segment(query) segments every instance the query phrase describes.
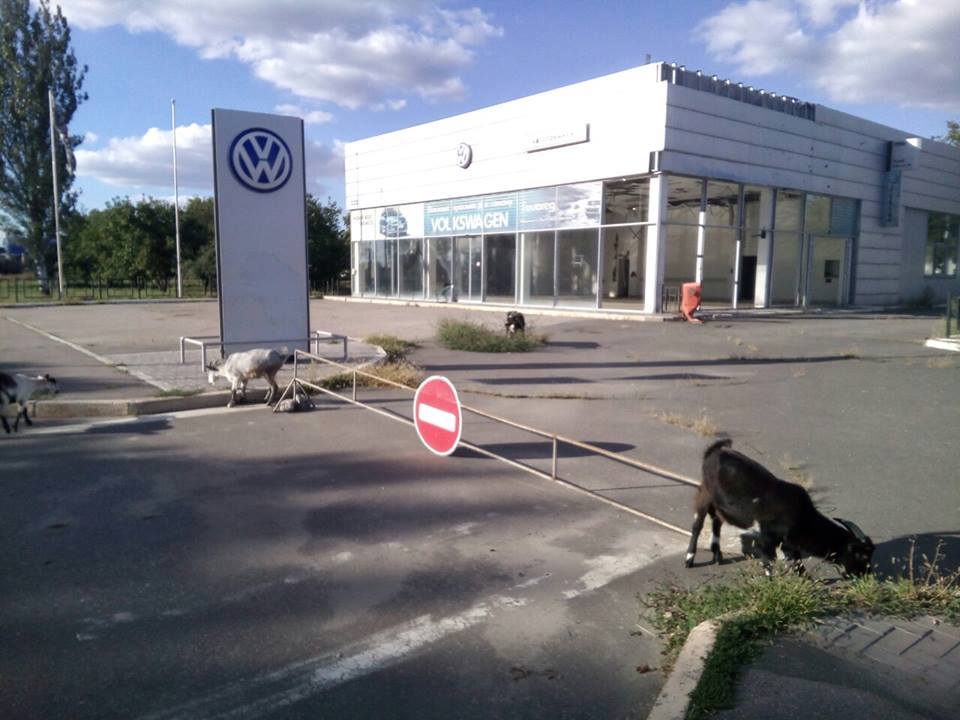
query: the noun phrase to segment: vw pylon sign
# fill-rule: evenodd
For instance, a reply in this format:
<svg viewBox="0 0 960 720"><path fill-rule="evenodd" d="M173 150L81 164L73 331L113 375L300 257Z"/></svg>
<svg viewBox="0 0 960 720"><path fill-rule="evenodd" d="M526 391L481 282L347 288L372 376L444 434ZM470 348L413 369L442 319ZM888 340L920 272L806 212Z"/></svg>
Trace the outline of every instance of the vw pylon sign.
<svg viewBox="0 0 960 720"><path fill-rule="evenodd" d="M212 110L213 125L216 237L221 336L227 353L257 347L308 348L309 312L303 123L300 118L218 109Z"/></svg>
<svg viewBox="0 0 960 720"><path fill-rule="evenodd" d="M231 144L229 155L230 168L237 180L246 187L256 192L266 193L280 190L290 178L292 173L292 159L290 150L283 138L271 131L264 128L252 128L238 134Z"/></svg>

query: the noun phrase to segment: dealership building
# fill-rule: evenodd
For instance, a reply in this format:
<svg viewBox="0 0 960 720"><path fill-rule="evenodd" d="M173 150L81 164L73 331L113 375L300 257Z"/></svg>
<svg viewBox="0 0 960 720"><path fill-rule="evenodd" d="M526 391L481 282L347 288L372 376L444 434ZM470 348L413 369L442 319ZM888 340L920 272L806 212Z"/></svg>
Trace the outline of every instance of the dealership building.
<svg viewBox="0 0 960 720"><path fill-rule="evenodd" d="M345 145L346 199L350 215L353 296L643 314L675 309L682 283L700 282L704 307L741 308L825 306L888 306L960 293L957 266L960 237L960 149L824 107L662 63L651 64Z"/></svg>

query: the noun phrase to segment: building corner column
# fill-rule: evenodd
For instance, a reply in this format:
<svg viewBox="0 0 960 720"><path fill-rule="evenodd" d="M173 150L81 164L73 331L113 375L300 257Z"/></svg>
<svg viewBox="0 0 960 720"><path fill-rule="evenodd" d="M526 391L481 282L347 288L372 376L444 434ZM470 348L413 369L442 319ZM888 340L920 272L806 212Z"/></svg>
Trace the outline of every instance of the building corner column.
<svg viewBox="0 0 960 720"><path fill-rule="evenodd" d="M646 229L644 303L644 312L651 314L661 312L661 290L665 258L666 214L667 202L667 179L665 175L659 174L651 178L650 183L648 225Z"/></svg>

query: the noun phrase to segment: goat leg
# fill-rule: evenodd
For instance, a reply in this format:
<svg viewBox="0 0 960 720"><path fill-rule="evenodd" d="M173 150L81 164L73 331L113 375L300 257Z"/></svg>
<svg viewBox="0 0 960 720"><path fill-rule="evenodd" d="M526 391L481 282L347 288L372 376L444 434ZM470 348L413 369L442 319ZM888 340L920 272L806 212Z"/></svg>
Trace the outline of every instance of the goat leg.
<svg viewBox="0 0 960 720"><path fill-rule="evenodd" d="M32 426L33 424L29 417L26 405L22 405L22 415L28 426Z"/></svg>
<svg viewBox="0 0 960 720"><path fill-rule="evenodd" d="M710 548L713 554L713 559L716 564L721 564L723 560L722 553L720 547L720 533L723 522L718 513L715 511L711 513L712 523L712 535Z"/></svg>
<svg viewBox="0 0 960 720"><path fill-rule="evenodd" d="M11 434L11 429L7 419L5 415L0 415L0 419L7 434Z"/></svg>
<svg viewBox="0 0 960 720"><path fill-rule="evenodd" d="M792 563L797 574L800 575L805 575L805 569L802 560L802 555L800 551L792 546L784 543L781 548L786 559Z"/></svg>
<svg viewBox="0 0 960 720"><path fill-rule="evenodd" d="M685 558L685 567L690 568L693 566L698 539L703 527L706 514L706 509L698 509L694 517L694 521L691 530L691 537Z"/></svg>
<svg viewBox="0 0 960 720"><path fill-rule="evenodd" d="M780 542L780 538L773 534L765 531L761 526L759 542L759 547L765 573L768 577L772 574L771 567L776 558L776 549Z"/></svg>

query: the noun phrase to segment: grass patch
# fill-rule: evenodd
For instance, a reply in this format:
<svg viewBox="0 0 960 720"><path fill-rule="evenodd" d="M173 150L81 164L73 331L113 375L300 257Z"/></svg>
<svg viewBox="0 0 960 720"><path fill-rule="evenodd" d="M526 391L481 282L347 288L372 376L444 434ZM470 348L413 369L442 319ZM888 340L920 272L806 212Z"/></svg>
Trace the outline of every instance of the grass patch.
<svg viewBox="0 0 960 720"><path fill-rule="evenodd" d="M736 683L745 666L760 653L764 644L778 634L804 627L819 618L855 612L900 617L930 614L955 622L960 618L960 571L947 572L940 568L942 558L939 546L933 559L923 558L918 568L912 550L906 561L906 566L899 576L882 579L872 575L854 579L834 581L796 574L788 563L776 563L771 578L765 575L759 562L751 561L726 584L702 586L694 589L667 587L656 591L641 600L652 623L665 641L665 667L672 666L690 631L704 620L719 619L722 624L698 686L692 695L687 717L696 720L714 711L734 707Z"/></svg>
<svg viewBox="0 0 960 720"><path fill-rule="evenodd" d="M183 397L190 397L201 393L204 391L200 389L185 389L173 388L175 389L162 390L155 394L155 397L160 398Z"/></svg>
<svg viewBox="0 0 960 720"><path fill-rule="evenodd" d="M705 437L711 438L717 435L719 429L715 423L707 417L706 413L704 410L699 417L692 418L673 413L662 412L654 414L655 418L670 425L685 429L692 430Z"/></svg>
<svg viewBox="0 0 960 720"><path fill-rule="evenodd" d="M448 349L472 352L501 353L512 352L529 352L543 345L546 340L545 335L529 332L525 334L507 335L500 331L495 331L480 323L445 319L440 321L437 332L437 339L440 344Z"/></svg>
<svg viewBox="0 0 960 720"><path fill-rule="evenodd" d="M399 338L395 336L386 334L374 334L364 338L365 343L378 346L382 348L386 354L386 362L393 363L404 360L409 352L418 347L417 343Z"/></svg>
<svg viewBox="0 0 960 720"><path fill-rule="evenodd" d="M368 367L363 369L364 375L358 374L356 379L357 387L392 387L386 382L380 382L381 379L416 389L426 376L421 368L405 360L386 362ZM332 391L341 391L353 387L353 372L343 372L317 381L312 379L310 381Z"/></svg>

